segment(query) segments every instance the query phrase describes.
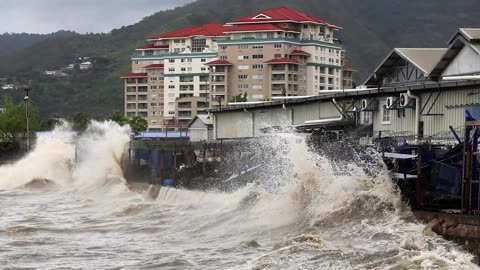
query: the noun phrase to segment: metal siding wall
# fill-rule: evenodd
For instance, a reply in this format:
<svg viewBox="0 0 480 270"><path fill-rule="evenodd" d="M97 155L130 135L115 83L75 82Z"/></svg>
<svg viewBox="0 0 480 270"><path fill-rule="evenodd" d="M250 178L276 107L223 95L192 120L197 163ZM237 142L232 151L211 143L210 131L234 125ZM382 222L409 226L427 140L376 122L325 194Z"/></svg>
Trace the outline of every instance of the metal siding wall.
<svg viewBox="0 0 480 270"><path fill-rule="evenodd" d="M462 74L476 72L480 71L480 55L473 50L470 46L466 45L460 52L458 56L454 59L446 69L442 75L442 76L446 76Z"/></svg>
<svg viewBox="0 0 480 270"><path fill-rule="evenodd" d="M195 142L206 140L207 140L207 130L206 128L204 129L190 129L190 141Z"/></svg>
<svg viewBox="0 0 480 270"><path fill-rule="evenodd" d="M230 138L240 138L251 137L252 133L252 123L250 114L245 113L242 109L242 111L224 112L220 114L216 114L217 122L217 139Z"/></svg>
<svg viewBox="0 0 480 270"><path fill-rule="evenodd" d="M480 92L480 89L466 88L459 90L443 91L430 111L431 114L439 113L443 113L443 116L428 116L422 115L420 121L424 121L424 136L436 136L449 132L449 126L451 125L456 128L462 128L464 124L464 113L465 107L447 108L446 106L470 104L473 103L480 103L480 95L467 95L472 92ZM383 131L385 136L389 133L409 132L413 133L415 129L415 109L406 109L406 117L397 117L397 111L392 111L391 125L385 125L381 124L382 120L381 112L375 112L373 117L374 135L376 137L379 131ZM424 110L422 114L426 114L433 103L437 93L434 93ZM420 95L422 102L422 109L428 99L430 93L424 93ZM387 98L386 97L379 97L379 106L381 111L382 102Z"/></svg>
<svg viewBox="0 0 480 270"><path fill-rule="evenodd" d="M298 125L303 125L305 121L306 117L306 106L304 105L295 105L288 107L294 110L294 122L293 120L295 126Z"/></svg>
<svg viewBox="0 0 480 270"><path fill-rule="evenodd" d="M258 110L252 111L255 115L255 137L260 136L264 133L260 130L263 128L266 128L274 126L290 126L291 124L290 115L290 111L282 108L276 108L269 110Z"/></svg>

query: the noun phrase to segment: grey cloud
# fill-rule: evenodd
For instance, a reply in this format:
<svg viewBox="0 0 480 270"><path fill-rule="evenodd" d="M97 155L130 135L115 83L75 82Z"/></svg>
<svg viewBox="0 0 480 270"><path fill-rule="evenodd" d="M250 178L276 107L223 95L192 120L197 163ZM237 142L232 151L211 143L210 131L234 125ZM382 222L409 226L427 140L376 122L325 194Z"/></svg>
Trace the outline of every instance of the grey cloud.
<svg viewBox="0 0 480 270"><path fill-rule="evenodd" d="M0 28L0 33L9 32L49 33L61 30L72 30L80 33L91 32L108 32L113 29L138 22L143 18L161 10L178 7L194 0L0 0L0 5L2 12Z"/></svg>

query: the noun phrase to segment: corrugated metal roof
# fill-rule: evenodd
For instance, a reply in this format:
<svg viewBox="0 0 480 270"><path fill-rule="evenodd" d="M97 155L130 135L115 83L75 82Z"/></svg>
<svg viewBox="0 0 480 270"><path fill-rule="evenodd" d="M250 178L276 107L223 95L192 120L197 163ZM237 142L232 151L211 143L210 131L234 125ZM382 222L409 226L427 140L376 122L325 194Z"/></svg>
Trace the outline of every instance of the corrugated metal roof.
<svg viewBox="0 0 480 270"><path fill-rule="evenodd" d="M420 69L425 73L429 73L435 66L442 57L447 50L447 48L396 48L395 50L410 62L416 66Z"/></svg>

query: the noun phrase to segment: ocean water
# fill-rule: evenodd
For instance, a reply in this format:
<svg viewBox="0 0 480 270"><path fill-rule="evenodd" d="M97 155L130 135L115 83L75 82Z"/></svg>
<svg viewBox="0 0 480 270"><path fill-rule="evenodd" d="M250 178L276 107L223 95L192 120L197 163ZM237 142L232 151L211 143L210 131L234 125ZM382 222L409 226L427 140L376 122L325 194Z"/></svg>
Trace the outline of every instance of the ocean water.
<svg viewBox="0 0 480 270"><path fill-rule="evenodd" d="M479 269L472 261L474 257L459 246L436 235L425 226L416 222L408 208L403 205L399 195L383 168L375 168L375 174L358 164L339 163L310 151L303 136L296 134L279 134L266 145L279 154L267 161L269 173L258 175L251 184L225 192L213 191L192 191L162 187L157 198L152 198L145 193L130 191L122 173L120 165L128 139L127 130L109 122L94 122L82 137L75 139L64 134L65 127L58 128L57 133L39 139L34 150L17 163L0 167L0 269ZM76 139L77 151L72 143Z"/></svg>

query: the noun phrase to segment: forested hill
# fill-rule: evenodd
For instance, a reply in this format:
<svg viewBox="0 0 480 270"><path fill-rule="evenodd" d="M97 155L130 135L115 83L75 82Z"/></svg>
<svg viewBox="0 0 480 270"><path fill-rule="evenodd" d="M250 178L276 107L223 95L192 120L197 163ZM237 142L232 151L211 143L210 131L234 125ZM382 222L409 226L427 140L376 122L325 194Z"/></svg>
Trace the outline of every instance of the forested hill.
<svg viewBox="0 0 480 270"><path fill-rule="evenodd" d="M264 9L282 6L293 8L342 26L341 37L347 50L348 64L359 70L358 77L365 78L392 47L445 47L447 41L459 27L480 27L480 7L477 0L424 0L420 1L388 0L246 0L239 1L224 0L199 0L188 5L171 10L158 12L133 25L113 30L108 34L95 34L51 37L24 48L0 57L0 76L32 77L32 99L36 104L42 116L65 116L77 111L82 111L94 116L102 117L115 108L123 109L123 87L119 76L123 73L129 71L129 58L133 49L140 44L144 44L147 37L170 30L188 25L198 25L209 22L223 22ZM57 79L38 75L44 70L60 68L83 56L101 59L103 64L86 73L76 73L69 77Z"/></svg>
<svg viewBox="0 0 480 270"><path fill-rule="evenodd" d="M19 33L8 33L0 34L0 55L5 55L24 48L29 47L41 41L54 37L68 36L72 36L79 35L74 32L61 30L57 32L49 34L41 34Z"/></svg>

